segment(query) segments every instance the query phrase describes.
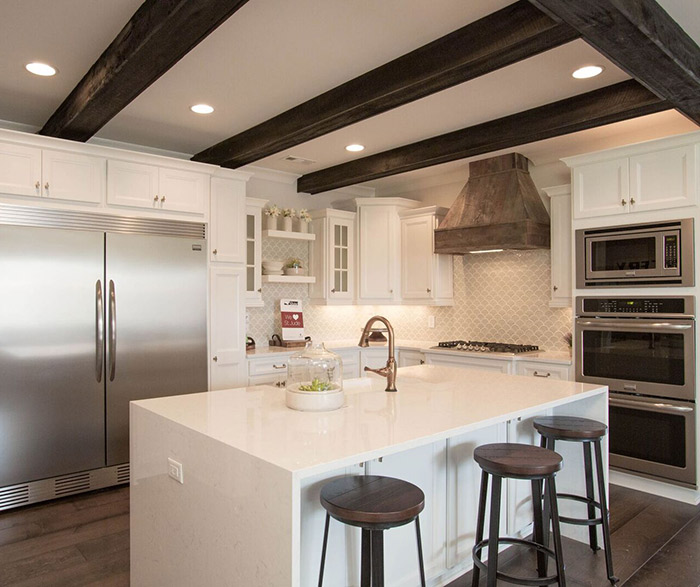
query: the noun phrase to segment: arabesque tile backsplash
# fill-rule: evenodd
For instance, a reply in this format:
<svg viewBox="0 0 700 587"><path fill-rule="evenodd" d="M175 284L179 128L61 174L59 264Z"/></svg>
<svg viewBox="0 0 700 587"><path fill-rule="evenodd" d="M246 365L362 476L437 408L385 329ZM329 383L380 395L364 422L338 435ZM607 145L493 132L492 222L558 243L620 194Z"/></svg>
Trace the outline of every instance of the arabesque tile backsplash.
<svg viewBox="0 0 700 587"><path fill-rule="evenodd" d="M376 314L384 315L392 322L397 338L415 340L434 340L468 339L539 345L543 349L551 351L568 351L565 335L571 331L572 315L570 308L549 308L550 250L529 250L477 255L454 256L454 307L404 306L318 306L308 304L308 286L301 284L263 284L264 308L248 308L250 324L248 334L254 338L258 346L265 346L271 334L280 332L279 299L296 298L302 300L306 333L316 341L357 339L367 319ZM263 239L263 260L281 260L296 257L308 262L308 245L304 242ZM435 328L428 328L428 316L435 316Z"/></svg>

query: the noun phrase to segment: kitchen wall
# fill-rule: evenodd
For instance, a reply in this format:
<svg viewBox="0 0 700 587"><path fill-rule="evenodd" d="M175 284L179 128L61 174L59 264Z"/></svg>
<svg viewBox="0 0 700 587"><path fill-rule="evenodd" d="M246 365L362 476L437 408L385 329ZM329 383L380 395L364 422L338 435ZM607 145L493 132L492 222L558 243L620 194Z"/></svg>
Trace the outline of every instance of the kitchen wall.
<svg viewBox="0 0 700 587"><path fill-rule="evenodd" d="M453 256L455 305L450 307L403 306L313 306L308 303L308 286L301 284L265 284L263 290L264 308L248 308L249 322L248 332L260 347L266 344L271 334L280 332L279 301L283 298L299 298L303 303L306 334L317 340L355 340L369 316L382 314L392 322L398 339L433 341L457 339L486 340L537 345L546 350L569 350L564 338L571 331L572 315L570 308L550 308L550 250L534 250L475 255ZM329 194L324 197L297 195L291 184L286 185L253 178L249 186L248 194L253 197L261 197L283 206L315 208L338 207L338 203L361 194ZM416 182L417 189L390 195L420 200L426 204L450 206L467 179L461 172L442 178L431 178L425 182ZM264 260L285 260L293 256L308 261L308 244L264 238L262 245ZM569 170L558 163L531 172L539 188L567 183ZM428 328L428 316L435 316L435 328Z"/></svg>

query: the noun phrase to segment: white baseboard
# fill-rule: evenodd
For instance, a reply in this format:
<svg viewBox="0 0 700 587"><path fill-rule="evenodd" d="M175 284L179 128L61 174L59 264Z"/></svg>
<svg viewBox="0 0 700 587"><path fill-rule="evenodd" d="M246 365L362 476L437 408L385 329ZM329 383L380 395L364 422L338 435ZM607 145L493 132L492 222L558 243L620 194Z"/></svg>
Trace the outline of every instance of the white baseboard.
<svg viewBox="0 0 700 587"><path fill-rule="evenodd" d="M700 491L663 482L642 477L619 471L609 470L609 483L615 485L621 486L670 499L694 505L700 504Z"/></svg>

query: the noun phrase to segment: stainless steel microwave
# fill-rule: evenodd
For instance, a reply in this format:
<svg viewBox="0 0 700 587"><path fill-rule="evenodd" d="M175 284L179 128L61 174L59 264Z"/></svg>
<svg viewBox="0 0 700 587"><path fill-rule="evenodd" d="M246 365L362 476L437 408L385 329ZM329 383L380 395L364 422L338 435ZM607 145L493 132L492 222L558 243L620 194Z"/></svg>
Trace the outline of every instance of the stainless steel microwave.
<svg viewBox="0 0 700 587"><path fill-rule="evenodd" d="M694 231L693 218L661 222L576 230L576 284L579 289L615 287L677 286L694 287Z"/></svg>

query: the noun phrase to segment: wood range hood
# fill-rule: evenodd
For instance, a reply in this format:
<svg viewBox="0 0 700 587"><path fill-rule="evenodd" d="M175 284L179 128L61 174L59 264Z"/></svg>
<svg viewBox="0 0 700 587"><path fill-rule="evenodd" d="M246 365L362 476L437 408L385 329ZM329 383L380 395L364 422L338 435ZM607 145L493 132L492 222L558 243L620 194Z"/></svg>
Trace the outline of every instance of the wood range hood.
<svg viewBox="0 0 700 587"><path fill-rule="evenodd" d="M516 152L469 163L469 179L434 234L435 253L461 255L469 252L496 249L533 249L550 247L550 219L537 190L529 174L527 158Z"/></svg>

